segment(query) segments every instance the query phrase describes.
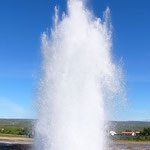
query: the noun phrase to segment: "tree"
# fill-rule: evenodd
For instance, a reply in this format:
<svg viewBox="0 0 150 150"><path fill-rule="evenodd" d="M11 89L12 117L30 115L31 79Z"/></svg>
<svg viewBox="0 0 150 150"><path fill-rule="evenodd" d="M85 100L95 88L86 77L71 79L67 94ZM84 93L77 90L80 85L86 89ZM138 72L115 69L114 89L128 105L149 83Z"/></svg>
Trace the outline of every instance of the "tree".
<svg viewBox="0 0 150 150"><path fill-rule="evenodd" d="M150 127L147 127L146 129L146 126L143 130L142 134L145 136L149 136L150 134Z"/></svg>

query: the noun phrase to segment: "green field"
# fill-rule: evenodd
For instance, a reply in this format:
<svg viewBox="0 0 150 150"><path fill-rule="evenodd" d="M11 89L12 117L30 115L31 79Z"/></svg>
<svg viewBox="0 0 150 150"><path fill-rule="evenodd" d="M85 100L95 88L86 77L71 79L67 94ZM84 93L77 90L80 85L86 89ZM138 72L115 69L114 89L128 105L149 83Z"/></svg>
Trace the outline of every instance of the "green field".
<svg viewBox="0 0 150 150"><path fill-rule="evenodd" d="M109 130L112 130L117 132L118 133L122 133L120 132L128 130L131 131L143 131L144 128L149 128L150 126L150 122L138 121L111 121L109 126Z"/></svg>
<svg viewBox="0 0 150 150"><path fill-rule="evenodd" d="M109 138L114 141L121 141L119 140L124 141L150 141L150 136L114 136Z"/></svg>
<svg viewBox="0 0 150 150"><path fill-rule="evenodd" d="M109 130L113 130L114 131L118 134L121 134L121 132L126 131L140 131L141 133L140 135L136 136L110 136L111 139L115 141L121 140L124 141L150 141L150 122L134 121L113 121L111 122L110 123Z"/></svg>
<svg viewBox="0 0 150 150"><path fill-rule="evenodd" d="M3 137L26 137L30 136L30 132L31 133L34 122L34 120L26 119L0 119L0 136Z"/></svg>
<svg viewBox="0 0 150 150"><path fill-rule="evenodd" d="M30 134L34 125L35 121L36 120L28 119L0 119L0 136L3 137L30 137ZM134 121L112 121L108 123L109 129L109 131L112 130L119 134L120 133L123 131L139 131L143 132L143 129L146 128L150 128L150 122ZM138 136L134 137L130 136L123 136L109 137L113 140L121 140L138 141L150 141L150 136L148 135L146 136Z"/></svg>

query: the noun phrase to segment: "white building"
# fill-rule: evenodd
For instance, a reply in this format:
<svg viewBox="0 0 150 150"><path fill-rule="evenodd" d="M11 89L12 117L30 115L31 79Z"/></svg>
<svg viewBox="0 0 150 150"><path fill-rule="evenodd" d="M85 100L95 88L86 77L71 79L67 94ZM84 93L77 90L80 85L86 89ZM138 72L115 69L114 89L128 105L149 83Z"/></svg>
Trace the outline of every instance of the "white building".
<svg viewBox="0 0 150 150"><path fill-rule="evenodd" d="M110 131L110 135L113 136L117 134L115 131Z"/></svg>

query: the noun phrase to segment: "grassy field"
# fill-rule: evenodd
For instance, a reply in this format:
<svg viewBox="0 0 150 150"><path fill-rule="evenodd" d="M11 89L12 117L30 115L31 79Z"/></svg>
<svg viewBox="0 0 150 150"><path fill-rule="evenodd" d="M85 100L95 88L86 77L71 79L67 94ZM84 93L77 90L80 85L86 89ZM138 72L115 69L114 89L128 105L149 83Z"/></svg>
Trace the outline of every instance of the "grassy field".
<svg viewBox="0 0 150 150"><path fill-rule="evenodd" d="M31 133L31 131L35 122L35 120L29 119L0 119L0 137L29 137L29 133ZM150 122L132 121L113 121L109 122L109 130L112 130L118 132L116 133L120 133L123 131L129 130L132 131L144 131L142 130L146 127L150 127ZM111 137L112 139L118 141L118 140L123 141L121 140L128 141L150 141L150 136L138 136L134 137L130 136L114 136L116 137Z"/></svg>
<svg viewBox="0 0 150 150"><path fill-rule="evenodd" d="M118 133L122 133L120 132L128 130L133 131L143 131L144 128L146 128L150 127L150 122L136 121L111 121L110 123L109 130L112 130L117 132Z"/></svg>
<svg viewBox="0 0 150 150"><path fill-rule="evenodd" d="M24 128L26 127L29 128L27 127L31 128L34 122L34 120L30 119L0 119L0 128Z"/></svg>
<svg viewBox="0 0 150 150"><path fill-rule="evenodd" d="M28 137L32 129L34 122L34 120L26 119L0 119L0 137Z"/></svg>
<svg viewBox="0 0 150 150"><path fill-rule="evenodd" d="M134 121L113 121L111 122L110 123L109 130L113 130L114 131L118 134L121 134L121 132L126 131L135 131L133 132L138 131L143 132L144 128L150 128L150 122ZM110 138L114 141L150 141L150 136L146 136L140 135L138 136L111 136Z"/></svg>
<svg viewBox="0 0 150 150"><path fill-rule="evenodd" d="M119 140L124 141L150 141L150 136L114 136L110 138L112 139L110 140L117 141L121 141Z"/></svg>
<svg viewBox="0 0 150 150"><path fill-rule="evenodd" d="M23 137L24 138L29 136L23 135L11 134L0 134L0 137Z"/></svg>

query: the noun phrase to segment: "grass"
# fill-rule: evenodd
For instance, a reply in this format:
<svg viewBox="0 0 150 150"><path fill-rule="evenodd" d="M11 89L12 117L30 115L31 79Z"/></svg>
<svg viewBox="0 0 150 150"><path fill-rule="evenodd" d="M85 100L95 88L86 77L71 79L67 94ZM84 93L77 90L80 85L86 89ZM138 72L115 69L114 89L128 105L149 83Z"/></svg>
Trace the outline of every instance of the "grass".
<svg viewBox="0 0 150 150"><path fill-rule="evenodd" d="M34 120L28 119L0 119L0 137L28 137L29 133L31 133L32 128L33 126Z"/></svg>
<svg viewBox="0 0 150 150"><path fill-rule="evenodd" d="M25 128L32 128L32 127L34 120L28 119L0 119L0 128L20 128L18 129Z"/></svg>
<svg viewBox="0 0 150 150"><path fill-rule="evenodd" d="M122 132L123 131L129 130L134 131L143 131L144 128L146 127L146 128L150 127L150 122L135 121L112 121L109 127L110 129L108 130L112 130L117 132L118 134Z"/></svg>
<svg viewBox="0 0 150 150"><path fill-rule="evenodd" d="M115 136L111 137L112 140L115 141L150 141L150 136Z"/></svg>
<svg viewBox="0 0 150 150"><path fill-rule="evenodd" d="M32 129L33 125L36 120L28 119L0 119L0 137L28 137L26 133L27 133L27 131ZM110 123L109 130L117 131L115 132L120 133L123 131L129 130L134 131L143 131L144 127L150 127L150 122L139 122L131 121L127 122L117 121L113 121ZM133 141L150 141L150 136L134 136L136 137L128 136L114 136L116 137L112 137L111 136L112 140L116 140ZM27 130L25 133L25 129ZM1 130L4 129L4 131Z"/></svg>
<svg viewBox="0 0 150 150"><path fill-rule="evenodd" d="M0 137L17 137L22 138L20 137L24 138L28 136L24 135L20 135L10 134L0 134Z"/></svg>

